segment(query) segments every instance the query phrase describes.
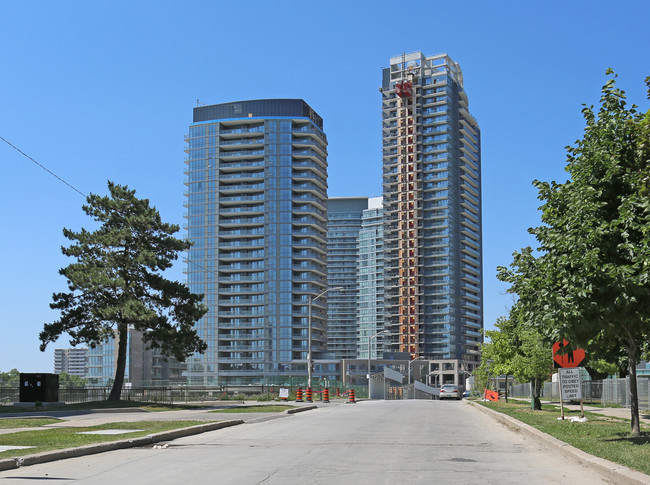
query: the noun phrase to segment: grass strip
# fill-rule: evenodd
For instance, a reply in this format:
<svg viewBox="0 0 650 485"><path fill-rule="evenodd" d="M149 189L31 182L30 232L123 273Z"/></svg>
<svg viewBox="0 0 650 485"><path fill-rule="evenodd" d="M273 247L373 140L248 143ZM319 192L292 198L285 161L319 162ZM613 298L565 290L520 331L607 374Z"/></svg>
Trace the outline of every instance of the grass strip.
<svg viewBox="0 0 650 485"><path fill-rule="evenodd" d="M71 404L66 404L58 406L36 407L26 407L0 406L0 414L28 413L54 411L87 410L142 408L148 411L168 411L194 409L206 406L202 403L192 404L172 404L145 402L128 400L112 401L95 401Z"/></svg>
<svg viewBox="0 0 650 485"><path fill-rule="evenodd" d="M39 427L44 425L56 423L62 421L56 418L30 417L25 418L0 418L0 429L21 428Z"/></svg>
<svg viewBox="0 0 650 485"><path fill-rule="evenodd" d="M145 436L155 433L189 427L215 421L185 420L177 421L154 421L116 422L90 427L49 428L44 430L24 431L8 434L0 435L0 445L11 446L32 446L33 448L0 452L0 458L12 458L47 451L78 447L85 445L114 441ZM107 429L127 429L142 430L131 433L116 435L83 435L79 432L103 430Z"/></svg>
<svg viewBox="0 0 650 485"><path fill-rule="evenodd" d="M529 403L520 401L500 402L479 402L479 404L512 417L577 448L587 453L628 467L646 474L650 474L650 427L643 424L641 436L633 438L630 434L630 420L600 415L595 413L585 412L588 421L583 423L571 421L567 418L580 416L580 412L565 409L565 420L558 420L560 413L560 406L550 405L543 405L542 411L531 411Z"/></svg>
<svg viewBox="0 0 650 485"><path fill-rule="evenodd" d="M211 411L211 413L273 413L282 412L288 409L294 408L297 406L283 405L252 405L250 406L242 406L227 408Z"/></svg>

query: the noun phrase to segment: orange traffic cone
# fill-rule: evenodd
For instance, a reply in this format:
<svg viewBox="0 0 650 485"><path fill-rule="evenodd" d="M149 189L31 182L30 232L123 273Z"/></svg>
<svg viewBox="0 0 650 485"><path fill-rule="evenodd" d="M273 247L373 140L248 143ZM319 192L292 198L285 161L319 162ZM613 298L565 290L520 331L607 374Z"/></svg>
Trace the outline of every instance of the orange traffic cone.
<svg viewBox="0 0 650 485"><path fill-rule="evenodd" d="M312 391L311 387L308 387L306 390L306 401L308 402L312 402Z"/></svg>
<svg viewBox="0 0 650 485"><path fill-rule="evenodd" d="M353 389L349 389L348 392L348 403L356 403L355 397L355 393Z"/></svg>
<svg viewBox="0 0 650 485"><path fill-rule="evenodd" d="M329 397L329 392L327 388L325 388L324 390L323 388L322 401L322 402L327 403L329 403L330 402Z"/></svg>
<svg viewBox="0 0 650 485"><path fill-rule="evenodd" d="M303 402L302 389L301 387L298 387L296 391L296 402Z"/></svg>

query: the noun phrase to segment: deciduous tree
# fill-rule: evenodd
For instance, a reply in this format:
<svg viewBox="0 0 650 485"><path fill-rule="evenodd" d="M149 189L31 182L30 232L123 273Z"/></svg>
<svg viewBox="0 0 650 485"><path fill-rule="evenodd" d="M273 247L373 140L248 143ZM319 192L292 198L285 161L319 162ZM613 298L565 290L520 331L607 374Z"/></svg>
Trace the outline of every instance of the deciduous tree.
<svg viewBox="0 0 650 485"><path fill-rule="evenodd" d="M530 247L515 254L511 269L499 268L499 278L512 284L509 291L518 295L523 320L535 322L546 337L558 341L563 338L595 355L616 354L622 347L627 353L631 392L631 427L633 436L640 433L636 371L642 345L650 334L650 214L647 189L648 175L648 118L638 113L634 106L627 107L624 94L610 78L603 88L600 108L596 114L591 106L583 109L586 126L583 138L568 150L566 169L571 179L564 183L534 181L542 201L542 225L530 230L539 242L539 256L534 256Z"/></svg>
<svg viewBox="0 0 650 485"><path fill-rule="evenodd" d="M491 361L490 370L492 374L511 374L520 382L531 382L532 397L531 406L534 410L541 410L541 403L540 399L542 386L549 378L552 372L552 362L551 345L548 344L535 326L521 320L521 313L516 303L511 310L508 318L503 317L499 318L495 325L495 330L486 331L486 335L491 341L483 347L481 368L485 366L487 361Z"/></svg>

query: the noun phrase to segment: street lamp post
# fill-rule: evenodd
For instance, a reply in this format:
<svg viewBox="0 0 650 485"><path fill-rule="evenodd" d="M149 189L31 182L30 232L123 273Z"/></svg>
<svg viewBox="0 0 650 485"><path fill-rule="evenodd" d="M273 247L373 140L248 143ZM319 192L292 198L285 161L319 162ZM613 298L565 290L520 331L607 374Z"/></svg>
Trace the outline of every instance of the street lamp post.
<svg viewBox="0 0 650 485"><path fill-rule="evenodd" d="M416 357L416 358L411 360L408 365L408 370L407 385L410 385L411 381L411 367L414 362L423 358L421 357Z"/></svg>
<svg viewBox="0 0 650 485"><path fill-rule="evenodd" d="M383 330L372 336L368 336L368 356L367 369L368 391L368 397L370 400L370 375L371 371L370 369L371 361L371 340L377 338L378 336L387 334L388 332L387 330Z"/></svg>
<svg viewBox="0 0 650 485"><path fill-rule="evenodd" d="M344 287L336 287L332 288L329 288L323 291L315 297L310 298L308 306L308 353L307 357L308 373L308 389L311 389L312 385L312 318L312 303L330 291L335 290L344 290Z"/></svg>

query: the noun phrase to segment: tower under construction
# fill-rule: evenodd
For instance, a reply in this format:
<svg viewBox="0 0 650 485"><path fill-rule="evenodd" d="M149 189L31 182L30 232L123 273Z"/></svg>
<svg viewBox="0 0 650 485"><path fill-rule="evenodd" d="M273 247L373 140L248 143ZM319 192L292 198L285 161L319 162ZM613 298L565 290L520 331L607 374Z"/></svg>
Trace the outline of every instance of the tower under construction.
<svg viewBox="0 0 650 485"><path fill-rule="evenodd" d="M388 337L384 339L387 350L409 353L411 357L432 360L456 359L468 370L477 364L483 324L482 278L481 189L480 132L477 122L468 111L468 102L460 66L445 54L427 57L417 52L391 58L389 67L382 70L382 104L385 280L384 313Z"/></svg>

